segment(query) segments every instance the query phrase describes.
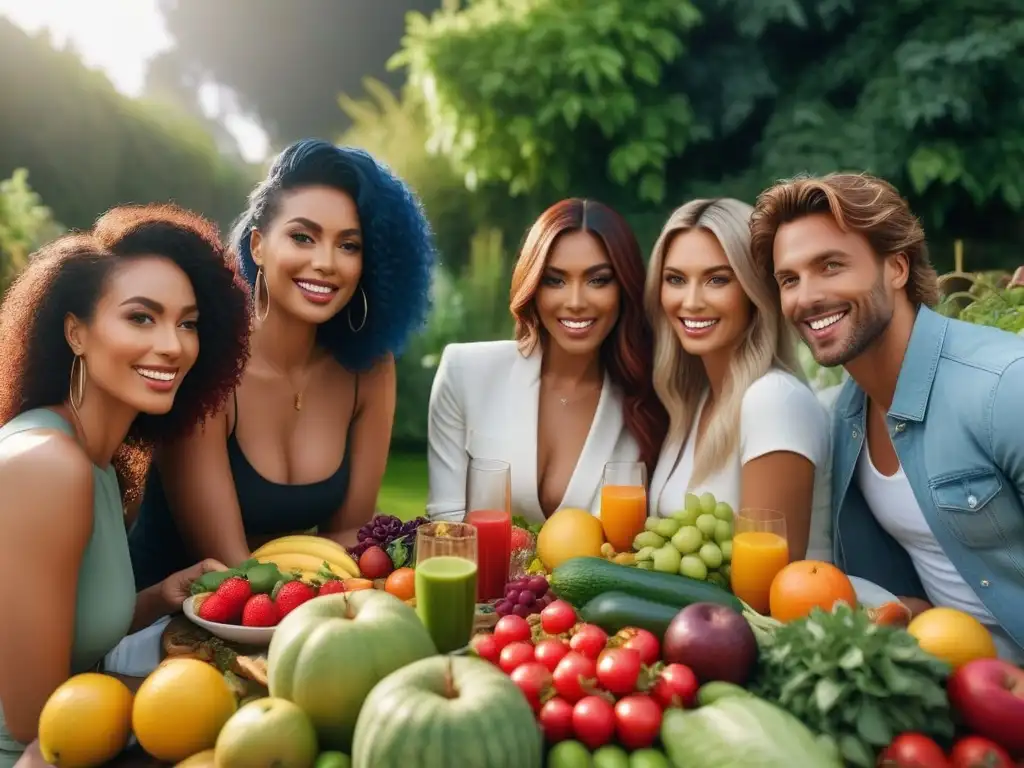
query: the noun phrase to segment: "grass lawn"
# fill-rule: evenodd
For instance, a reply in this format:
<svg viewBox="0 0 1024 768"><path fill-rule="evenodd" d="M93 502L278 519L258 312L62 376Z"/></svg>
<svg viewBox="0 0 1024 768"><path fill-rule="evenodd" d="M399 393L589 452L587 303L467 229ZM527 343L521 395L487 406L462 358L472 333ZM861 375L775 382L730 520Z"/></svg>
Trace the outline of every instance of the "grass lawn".
<svg viewBox="0 0 1024 768"><path fill-rule="evenodd" d="M428 491L428 477L426 454L397 453L389 456L387 467L378 499L377 505L381 512L397 516L403 520L408 520L424 514Z"/></svg>

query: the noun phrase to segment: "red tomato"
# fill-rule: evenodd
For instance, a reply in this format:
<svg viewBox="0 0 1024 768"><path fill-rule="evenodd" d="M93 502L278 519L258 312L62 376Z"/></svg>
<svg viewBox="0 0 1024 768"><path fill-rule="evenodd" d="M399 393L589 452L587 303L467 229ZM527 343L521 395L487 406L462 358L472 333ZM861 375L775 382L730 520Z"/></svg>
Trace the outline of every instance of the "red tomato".
<svg viewBox="0 0 1024 768"><path fill-rule="evenodd" d="M651 697L643 694L633 694L620 699L614 707L617 739L626 749L635 750L650 747L658 737L662 719L662 709Z"/></svg>
<svg viewBox="0 0 1024 768"><path fill-rule="evenodd" d="M660 644L656 636L647 630L629 627L622 630L615 637L624 641L621 647L637 651L640 655L642 664L648 666L655 664L660 658Z"/></svg>
<svg viewBox="0 0 1024 768"><path fill-rule="evenodd" d="M931 739L919 733L909 732L897 736L889 746L881 753L878 765L887 768L950 768L950 764L941 748Z"/></svg>
<svg viewBox="0 0 1024 768"><path fill-rule="evenodd" d="M497 665L499 661L499 657L501 649L495 637L491 634L485 634L481 633L473 637L471 644L472 651L480 658Z"/></svg>
<svg viewBox="0 0 1024 768"><path fill-rule="evenodd" d="M692 708L696 706L697 694L700 684L695 674L688 666L681 664L669 664L660 673L651 691L654 700L664 709L672 707Z"/></svg>
<svg viewBox="0 0 1024 768"><path fill-rule="evenodd" d="M635 692L637 683L641 670L641 657L637 651L625 648L611 648L601 652L597 662L596 673L598 683L605 689L618 696L623 696Z"/></svg>
<svg viewBox="0 0 1024 768"><path fill-rule="evenodd" d="M1014 768L1014 763L1006 750L991 740L978 736L969 736L958 740L951 751L951 760L952 768Z"/></svg>
<svg viewBox="0 0 1024 768"><path fill-rule="evenodd" d="M538 716L538 720L546 740L551 744L572 738L573 734L573 705L561 698L556 697L549 700L542 706Z"/></svg>
<svg viewBox="0 0 1024 768"><path fill-rule="evenodd" d="M559 662L553 674L553 682L556 693L572 705L589 694L589 687L594 684L596 676L596 666L594 661L576 652L570 652Z"/></svg>
<svg viewBox="0 0 1024 768"><path fill-rule="evenodd" d="M568 631L576 624L577 618L575 610L570 603L560 600L556 600L541 610L541 626L545 633L552 635L561 634Z"/></svg>
<svg viewBox="0 0 1024 768"><path fill-rule="evenodd" d="M552 680L551 672L542 664L534 661L530 661L517 666L510 675L511 679L521 690L536 713L540 710L542 697L547 693L551 686Z"/></svg>
<svg viewBox="0 0 1024 768"><path fill-rule="evenodd" d="M568 643L561 640L553 639L545 639L537 643L534 649L534 656L537 661L553 672L559 663L570 650Z"/></svg>
<svg viewBox="0 0 1024 768"><path fill-rule="evenodd" d="M499 657L499 666L506 674L510 674L521 665L533 661L533 646L527 642L513 642L503 647Z"/></svg>
<svg viewBox="0 0 1024 768"><path fill-rule="evenodd" d="M596 659L608 644L608 635L599 627L592 624L581 624L570 640L570 648L592 659Z"/></svg>
<svg viewBox="0 0 1024 768"><path fill-rule="evenodd" d="M494 629L493 634L501 649L513 642L528 642L532 640L532 632L529 624L526 619L516 615L510 615L500 618Z"/></svg>
<svg viewBox="0 0 1024 768"><path fill-rule="evenodd" d="M611 703L598 696L587 696L576 703L573 709L572 719L573 729L576 738L590 749L594 750L611 742L614 735L616 722L614 709Z"/></svg>

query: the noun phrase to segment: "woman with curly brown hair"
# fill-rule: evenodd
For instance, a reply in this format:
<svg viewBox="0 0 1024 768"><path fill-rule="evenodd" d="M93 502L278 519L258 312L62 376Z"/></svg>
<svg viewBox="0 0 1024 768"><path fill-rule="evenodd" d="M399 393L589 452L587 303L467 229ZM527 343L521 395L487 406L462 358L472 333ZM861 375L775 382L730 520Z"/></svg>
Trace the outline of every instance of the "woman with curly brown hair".
<svg viewBox="0 0 1024 768"><path fill-rule="evenodd" d="M206 414L220 406L237 381L245 359L248 331L246 291L235 279L213 224L174 206L128 206L108 211L88 233L66 235L37 252L0 305L0 561L0 603L5 608L0 628L0 767L12 766L36 736L39 715L50 694L71 675L97 668L106 654L127 635L180 608L191 580L207 570L224 567L212 560L198 564L136 595L125 530L124 503L138 496L149 444L188 432ZM22 763L42 759L33 747Z"/></svg>

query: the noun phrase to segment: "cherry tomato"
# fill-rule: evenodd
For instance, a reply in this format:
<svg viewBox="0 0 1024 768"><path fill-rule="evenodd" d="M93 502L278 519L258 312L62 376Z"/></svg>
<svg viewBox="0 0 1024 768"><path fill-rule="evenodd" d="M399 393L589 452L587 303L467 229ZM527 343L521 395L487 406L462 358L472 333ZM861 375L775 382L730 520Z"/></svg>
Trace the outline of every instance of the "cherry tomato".
<svg viewBox="0 0 1024 768"><path fill-rule="evenodd" d="M589 748L593 750L610 743L615 733L615 713L612 704L598 696L587 696L576 703L573 709L572 718L573 731L577 739Z"/></svg>
<svg viewBox="0 0 1024 768"><path fill-rule="evenodd" d="M533 661L533 646L527 642L513 642L503 647L499 657L499 666L506 674L510 674L521 665Z"/></svg>
<svg viewBox="0 0 1024 768"><path fill-rule="evenodd" d="M537 643L534 649L534 656L537 661L553 672L559 663L570 650L568 643L555 639L545 639Z"/></svg>
<svg viewBox="0 0 1024 768"><path fill-rule="evenodd" d="M589 694L588 688L593 685L596 679L596 666L594 661L576 652L570 652L559 662L553 673L553 684L557 694L573 705Z"/></svg>
<svg viewBox="0 0 1024 768"><path fill-rule="evenodd" d="M1014 763L1006 750L991 740L978 736L969 736L958 740L951 751L951 760L952 768L1014 768Z"/></svg>
<svg viewBox="0 0 1024 768"><path fill-rule="evenodd" d="M494 629L493 634L501 649L514 642L529 642L533 638L530 626L526 619L516 615L508 615L500 618Z"/></svg>
<svg viewBox="0 0 1024 768"><path fill-rule="evenodd" d="M664 709L672 707L691 708L696 706L699 681L695 674L688 666L681 664L669 664L660 673L651 691L654 700Z"/></svg>
<svg viewBox="0 0 1024 768"><path fill-rule="evenodd" d="M599 627L592 624L581 624L570 640L570 649L577 652L596 660L608 644L608 635Z"/></svg>
<svg viewBox="0 0 1024 768"><path fill-rule="evenodd" d="M577 618L575 610L570 603L560 600L556 600L541 610L541 626L545 633L552 635L561 634L568 631L576 624Z"/></svg>
<svg viewBox="0 0 1024 768"><path fill-rule="evenodd" d="M655 664L660 658L660 643L654 634L644 629L628 627L620 631L616 636L620 641L624 641L621 646L628 649L638 651L642 664L648 666Z"/></svg>
<svg viewBox="0 0 1024 768"><path fill-rule="evenodd" d="M618 696L623 696L635 692L637 683L641 669L641 657L637 651L625 648L611 648L603 651L599 656L596 668L597 681L605 689Z"/></svg>
<svg viewBox="0 0 1024 768"><path fill-rule="evenodd" d="M499 661L499 657L501 649L493 635L480 633L471 640L471 646L474 653L480 658L497 665Z"/></svg>
<svg viewBox="0 0 1024 768"><path fill-rule="evenodd" d="M881 753L878 765L887 768L949 768L950 764L941 748L931 739L919 733L908 732L897 736L889 746Z"/></svg>
<svg viewBox="0 0 1024 768"><path fill-rule="evenodd" d="M548 692L552 683L552 674L544 665L534 661L530 661L519 665L512 671L510 678L521 690L536 713L540 710L542 697Z"/></svg>
<svg viewBox="0 0 1024 768"><path fill-rule="evenodd" d="M547 701L541 708L538 716L538 720L546 740L551 744L572 738L573 734L573 705L561 698L556 697Z"/></svg>
<svg viewBox="0 0 1024 768"><path fill-rule="evenodd" d="M620 699L614 707L616 734L619 742L628 749L633 750L650 747L658 737L662 718L662 709L651 697L643 694L633 694Z"/></svg>

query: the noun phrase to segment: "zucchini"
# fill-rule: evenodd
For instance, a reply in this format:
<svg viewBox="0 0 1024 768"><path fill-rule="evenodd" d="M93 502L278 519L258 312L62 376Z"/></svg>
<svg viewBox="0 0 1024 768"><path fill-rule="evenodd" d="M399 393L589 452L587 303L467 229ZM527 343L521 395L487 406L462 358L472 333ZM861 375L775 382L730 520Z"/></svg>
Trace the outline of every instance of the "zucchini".
<svg viewBox="0 0 1024 768"><path fill-rule="evenodd" d="M595 624L610 634L614 634L627 627L635 627L648 630L658 637L659 641L663 638L670 623L679 612L677 608L630 595L626 593L613 591L599 595L584 605L580 612L581 619L585 622Z"/></svg>
<svg viewBox="0 0 1024 768"><path fill-rule="evenodd" d="M731 593L714 585L679 575L662 573L616 564L598 557L578 557L567 560L554 569L549 579L550 587L558 597L579 608L603 593L617 591L680 609L694 603L709 602L730 607L740 613L744 610L743 603Z"/></svg>

